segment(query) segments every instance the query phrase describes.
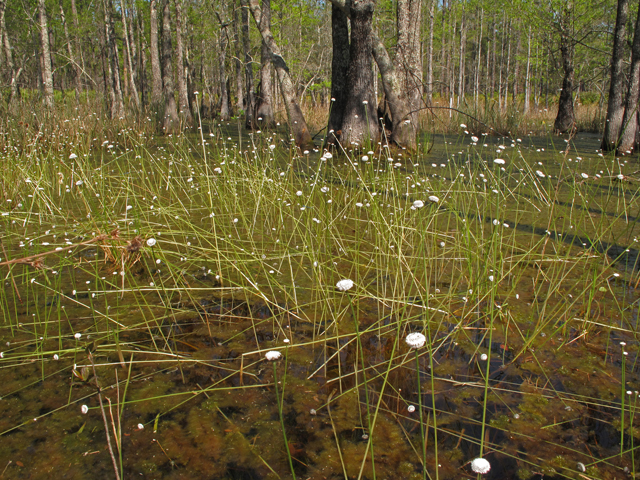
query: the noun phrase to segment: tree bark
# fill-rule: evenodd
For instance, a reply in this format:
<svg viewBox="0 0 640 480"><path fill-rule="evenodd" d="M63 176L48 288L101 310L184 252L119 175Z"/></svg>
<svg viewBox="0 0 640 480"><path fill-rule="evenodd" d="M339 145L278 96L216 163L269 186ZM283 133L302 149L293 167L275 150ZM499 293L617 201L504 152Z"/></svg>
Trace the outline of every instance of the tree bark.
<svg viewBox="0 0 640 480"><path fill-rule="evenodd" d="M178 132L180 128L180 124L175 97L173 78L172 52L171 31L170 7L169 0L163 0L162 42L162 51L161 64L164 102L163 127L165 133L174 133Z"/></svg>
<svg viewBox="0 0 640 480"><path fill-rule="evenodd" d="M191 125L193 121L189 101L185 71L184 50L184 28L185 24L182 12L182 0L174 0L176 13L176 39L177 61L177 79L178 85L179 113L185 125Z"/></svg>
<svg viewBox="0 0 640 480"><path fill-rule="evenodd" d="M157 0L150 0L150 45L152 76L152 83L151 102L154 107L157 108L161 105L162 101L163 84L162 83L162 75L160 63L159 44L158 19L157 16Z"/></svg>
<svg viewBox="0 0 640 480"><path fill-rule="evenodd" d="M629 0L618 0L616 22L614 32L612 57L611 62L611 75L608 104L606 120L601 146L604 151L610 151L616 149L624 114L625 114L624 95L625 76L624 67L624 54L626 38L626 26L629 8Z"/></svg>
<svg viewBox="0 0 640 480"><path fill-rule="evenodd" d="M369 144L378 142L380 130L376 108L376 101L373 88L373 74L372 63L373 59L372 36L372 20L377 0L354 0L351 5L350 12L351 25L350 46L350 59L347 77L347 97L341 129L340 141L344 146Z"/></svg>
<svg viewBox="0 0 640 480"><path fill-rule="evenodd" d="M115 37L115 31L111 9L112 7L111 0L103 0L105 28L105 44L107 51L109 81L108 79L110 104L110 114L113 119L124 117L124 108L119 67L119 61Z"/></svg>
<svg viewBox="0 0 640 480"><path fill-rule="evenodd" d="M635 27L634 38L632 46L632 56L628 90L625 103L624 114L621 125L621 132L617 152L618 155L633 151L636 146L638 130L638 102L640 98L640 9L639 9Z"/></svg>
<svg viewBox="0 0 640 480"><path fill-rule="evenodd" d="M560 22L560 30L561 42L560 47L564 73L562 88L560 95L558 110L554 125L554 131L557 133L564 133L573 129L575 125L575 119L573 103L573 87L574 79L573 48L569 31L570 25L571 5L567 5L562 15Z"/></svg>
<svg viewBox="0 0 640 480"><path fill-rule="evenodd" d="M459 107L461 101L464 102L465 88L465 59L466 37L466 31L465 23L466 11L464 3L462 5L462 13L460 29L460 37L459 60L458 85L458 98L457 103Z"/></svg>
<svg viewBox="0 0 640 480"><path fill-rule="evenodd" d="M38 0L39 17L40 39L42 68L42 78L44 98L44 102L47 107L52 108L54 101L52 64L51 60L49 36L48 25L45 4L44 0Z"/></svg>
<svg viewBox="0 0 640 480"><path fill-rule="evenodd" d="M242 0L245 6L248 4L263 39L267 44L272 54L272 60L279 80L281 92L287 113L290 128L295 140L296 145L303 147L313 146L313 142L303 114L297 102L295 91L289 72L288 68L279 48L269 28L261 22L261 10L257 0Z"/></svg>
<svg viewBox="0 0 640 480"><path fill-rule="evenodd" d="M237 3L235 0L232 5L233 11L232 17L233 33L233 43L236 47L234 57L236 89L236 107L238 112L246 110L245 109L244 78L243 69L244 47L241 37L240 31L241 29L239 17L239 10L243 7L237 8Z"/></svg>
<svg viewBox="0 0 640 480"><path fill-rule="evenodd" d="M18 91L17 84L18 78L22 69L20 69L16 72L12 49L7 29L6 28L5 16L6 0L0 0L0 39L2 42L0 49L4 48L7 66L9 70L11 78L10 81L10 94L8 103L10 107L14 107L18 99Z"/></svg>
<svg viewBox="0 0 640 480"><path fill-rule="evenodd" d="M79 97L81 89L81 72L80 67L75 57L73 49L73 45L70 37L69 32L68 26L66 21L66 17L61 0L59 4L60 10L60 14L65 38L65 42L67 45L67 51L69 58L69 60L72 64L74 75L75 92L76 100L79 100Z"/></svg>
<svg viewBox="0 0 640 480"><path fill-rule="evenodd" d="M349 66L349 38L348 19L346 13L337 6L332 4L332 65L331 88L331 100L327 132L326 143L330 144L334 144L338 142L340 137L345 105L346 105L346 86L347 74Z"/></svg>
<svg viewBox="0 0 640 480"><path fill-rule="evenodd" d="M434 30L435 8L436 0L430 0L429 9L429 24L428 28L429 32L428 36L427 59L426 84L427 103L432 106L433 102L433 50Z"/></svg>
<svg viewBox="0 0 640 480"><path fill-rule="evenodd" d="M526 114L530 111L530 74L531 52L531 26L529 26L528 38L527 55L526 71L525 80L525 96L524 100L523 113Z"/></svg>
<svg viewBox="0 0 640 480"><path fill-rule="evenodd" d="M220 97L220 116L221 120L225 121L229 120L231 113L231 109L229 100L228 83L226 72L226 59L228 44L228 23L220 19L221 26L219 43L220 45L219 53Z"/></svg>
<svg viewBox="0 0 640 480"><path fill-rule="evenodd" d="M255 103L253 87L253 58L251 57L250 42L249 19L249 13L246 7L243 7L241 13L241 18L242 22L241 29L245 63L245 90L246 94L245 105L245 124L246 128L251 129L254 127L253 122L253 116ZM265 21L265 26L270 32L270 24ZM266 18L263 16L262 21Z"/></svg>
<svg viewBox="0 0 640 480"><path fill-rule="evenodd" d="M421 55L420 28L422 16L422 0L397 0L397 32L398 36L396 53L394 64L396 71L399 75L402 88L405 93L409 116L406 120L410 120L412 129L419 129L419 113L423 106L422 94L423 90L423 67ZM415 144L406 146L411 149L415 149ZM412 136L415 140L417 134Z"/></svg>
<svg viewBox="0 0 640 480"><path fill-rule="evenodd" d="M123 26L123 31L126 49L126 57L129 73L129 79L132 97L133 97L135 106L138 111L140 110L140 100L136 86L134 72L132 56L132 43L130 40L129 31L129 27L127 19L127 10L125 0L122 0L121 5L121 11Z"/></svg>
<svg viewBox="0 0 640 480"><path fill-rule="evenodd" d="M272 105L273 101L272 96L272 69L271 54L264 39L261 43L261 58L260 85L255 100L256 104L255 111L255 125L261 129L270 129L274 127L275 123ZM262 20L270 30L271 16L271 0L262 0Z"/></svg>

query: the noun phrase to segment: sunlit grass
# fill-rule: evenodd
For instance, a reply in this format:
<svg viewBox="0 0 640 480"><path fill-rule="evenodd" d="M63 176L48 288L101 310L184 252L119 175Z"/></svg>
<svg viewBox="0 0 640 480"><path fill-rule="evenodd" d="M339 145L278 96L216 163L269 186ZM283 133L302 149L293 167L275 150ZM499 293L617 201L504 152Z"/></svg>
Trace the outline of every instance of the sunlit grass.
<svg viewBox="0 0 640 480"><path fill-rule="evenodd" d="M33 420L82 433L85 420L104 433L102 417L97 413L96 377L119 418L109 426L123 477L151 467L132 454L133 448L159 443L153 464L202 471L212 468L221 476L240 461L261 476L330 474L382 478L404 469L406 478L459 478L461 472L471 475L470 461L482 455L496 468L516 469L521 479L539 472L571 478L580 471L599 479L635 466L635 400L625 394L640 388L629 376L637 364L636 319L638 193L623 160L582 153L561 141L564 150L545 152L525 141L447 137L437 155L412 155L385 147L347 152L297 151L284 133L260 132L238 138L236 125L212 125L196 134L156 139L148 130L115 129L88 140L86 134L41 143L25 136L17 149L5 134L0 191L2 303L2 435L30 430ZM283 372L271 374L263 355L272 350L287 352ZM618 441L607 446L589 441L597 421ZM413 353L403 341L409 333L422 333L428 342ZM192 409L216 427L205 431L189 416ZM102 437L77 437L97 451L105 441ZM347 277L356 284L344 294L335 285ZM56 392L44 400L37 390L39 383ZM0 456L13 461L17 454L5 446ZM82 403L91 406L86 417L79 412ZM286 390L272 387L286 377ZM627 342L625 357L619 349L620 340ZM275 428L279 442L268 440Z"/></svg>

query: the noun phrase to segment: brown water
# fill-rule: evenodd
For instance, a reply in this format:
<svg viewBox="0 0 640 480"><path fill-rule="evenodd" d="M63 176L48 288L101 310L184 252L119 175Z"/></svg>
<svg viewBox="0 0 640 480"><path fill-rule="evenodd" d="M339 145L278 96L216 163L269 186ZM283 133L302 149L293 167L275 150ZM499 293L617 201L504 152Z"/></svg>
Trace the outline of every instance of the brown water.
<svg viewBox="0 0 640 480"><path fill-rule="evenodd" d="M358 478L402 478L423 478L419 402L423 406L427 475L436 479L436 450L439 478L475 478L469 462L479 455L479 444L493 468L485 478L626 478L635 468L637 376L637 248L633 248L638 216L635 157L628 162L597 157L598 138L579 133L568 156L557 152L563 140L534 138L515 141L489 138L479 154L492 160L501 144L513 164L517 147L532 169L542 161L546 177L529 190L519 185L524 175L510 169L503 201L473 204L453 198L433 211L433 244L417 245L408 240L395 246L407 260L391 264L388 256L375 257L379 237L364 208L337 225L341 242L326 234L307 238L291 216L278 223L277 214L267 209L252 227L221 220L212 236L224 258L215 260L205 229L209 213L184 196L194 227L191 234L181 217L172 225L162 223L175 214L120 222L121 235L127 240L144 231L163 230L157 247L117 253L110 242L82 246L46 259L47 271L20 265L5 273L0 371L0 472L4 478L115 478L104 429L109 431L114 455L126 478L291 478L274 389L273 369L263 354L274 347L284 354L277 367L288 446L298 478ZM491 189L469 171L480 157L470 152L469 138L435 138L430 153L414 164L403 160L396 171L410 183L427 176L446 186L454 180L483 199ZM79 210L59 225L33 222L26 228L11 215L2 226L4 257L16 258L65 240L77 244L107 230L84 218ZM322 179L338 192L335 203L360 194L366 183L349 174L355 168L336 157ZM431 335L431 349L418 349L422 398L418 397L415 355L403 341L410 330ZM301 186L318 170L319 152L296 161L292 183ZM418 194L378 190L383 203L411 204ZM333 285L342 275L365 287L354 294L334 292ZM144 172L115 172L111 186L139 181ZM548 175L573 178L583 172L590 174L581 187L548 180ZM424 255L430 268L409 276L403 266ZM473 223L474 238L461 238L461 222ZM504 243L491 243L496 226L509 234ZM628 178L617 182L595 180L593 176L616 177L621 169ZM431 294L423 298L411 278L417 279ZM502 280L495 288L485 279L489 272ZM312 214L325 205L299 203ZM316 270L313 257L324 266L338 260L329 270ZM118 199L112 208L123 210L129 199ZM354 318L360 335L361 353L356 340ZM370 161L357 167L366 171L376 163ZM619 444L624 420L623 453ZM392 168L382 159L381 170Z"/></svg>

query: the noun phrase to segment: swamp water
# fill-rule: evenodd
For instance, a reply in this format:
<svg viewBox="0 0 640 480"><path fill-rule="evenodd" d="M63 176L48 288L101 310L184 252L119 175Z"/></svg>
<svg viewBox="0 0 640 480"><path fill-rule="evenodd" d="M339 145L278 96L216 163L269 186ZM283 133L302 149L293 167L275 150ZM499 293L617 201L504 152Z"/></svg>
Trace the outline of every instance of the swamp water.
<svg viewBox="0 0 640 480"><path fill-rule="evenodd" d="M247 479L296 478L476 478L470 462L481 455L491 463L489 479L580 478L634 478L640 433L635 425L640 386L637 362L638 215L637 160L599 155L597 137L580 134L568 144L561 139L433 138L432 149L412 157L384 149L321 157L322 152L295 152L280 136L262 133L241 138L217 129L209 136L152 140L121 131L117 139L96 140L90 150L3 152L0 271L3 277L0 372L0 478L116 478L212 478ZM413 350L404 340L412 332L424 333L426 344ZM343 292L335 285L350 278L355 286ZM264 358L268 350L282 353L273 364Z"/></svg>

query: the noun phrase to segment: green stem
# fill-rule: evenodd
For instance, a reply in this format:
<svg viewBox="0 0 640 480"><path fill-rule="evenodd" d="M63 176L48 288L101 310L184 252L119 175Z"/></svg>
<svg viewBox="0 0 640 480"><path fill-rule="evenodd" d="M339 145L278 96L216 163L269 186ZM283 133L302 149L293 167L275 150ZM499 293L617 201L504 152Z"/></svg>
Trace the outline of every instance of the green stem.
<svg viewBox="0 0 640 480"><path fill-rule="evenodd" d="M420 423L421 437L422 447L423 469L423 479L427 479L426 458L426 446L424 428L423 416L422 395L420 375L420 371L418 349L415 349L416 367L417 385L418 399L419 411ZM437 472L437 465L436 470Z"/></svg>
<svg viewBox="0 0 640 480"><path fill-rule="evenodd" d="M284 441L286 452L293 479L295 480L296 478L291 455L286 434L283 415L283 411L282 400L280 396L278 387L277 370L276 363L277 362L273 361L274 382L278 407L279 415Z"/></svg>

